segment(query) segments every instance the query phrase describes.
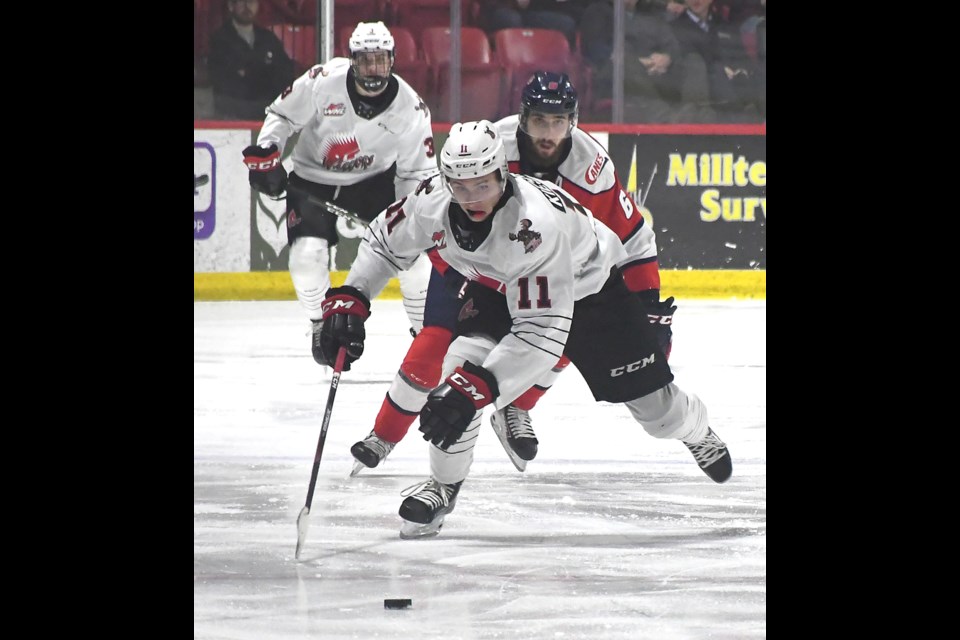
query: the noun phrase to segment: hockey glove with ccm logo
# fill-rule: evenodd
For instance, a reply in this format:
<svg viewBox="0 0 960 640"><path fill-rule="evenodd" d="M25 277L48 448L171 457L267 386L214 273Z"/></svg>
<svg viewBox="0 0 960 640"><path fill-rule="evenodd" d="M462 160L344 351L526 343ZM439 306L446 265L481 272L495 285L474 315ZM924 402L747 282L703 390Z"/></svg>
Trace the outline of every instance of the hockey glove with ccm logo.
<svg viewBox="0 0 960 640"><path fill-rule="evenodd" d="M254 145L248 146L243 150L244 162L249 171L249 183L253 189L273 198L277 198L286 190L287 182L287 170L282 166L279 149L276 144L270 144L267 148Z"/></svg>
<svg viewBox="0 0 960 640"><path fill-rule="evenodd" d="M673 316L677 308L674 304L674 297L672 296L663 301L659 301L659 292L652 290L639 293L646 311L648 320L654 326L659 344L664 354L668 361L672 347L672 324Z"/></svg>
<svg viewBox="0 0 960 640"><path fill-rule="evenodd" d="M344 371L350 371L350 364L362 355L364 348L365 332L364 323L370 314L370 302L362 292L351 286L343 286L328 289L322 306L323 320L320 336L320 348L327 362L333 363L341 346L347 347Z"/></svg>
<svg viewBox="0 0 960 640"><path fill-rule="evenodd" d="M445 451L462 436L477 411L496 400L499 395L498 383L492 373L481 366L466 361L462 367L457 367L451 375L438 387L429 393L426 404L420 413L420 423L419 430L424 434L423 439L432 443Z"/></svg>

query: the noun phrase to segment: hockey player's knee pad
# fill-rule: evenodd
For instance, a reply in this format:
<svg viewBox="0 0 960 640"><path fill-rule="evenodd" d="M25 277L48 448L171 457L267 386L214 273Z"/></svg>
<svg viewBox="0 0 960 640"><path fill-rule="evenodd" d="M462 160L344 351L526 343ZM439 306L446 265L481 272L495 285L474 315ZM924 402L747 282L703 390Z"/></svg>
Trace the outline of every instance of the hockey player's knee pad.
<svg viewBox="0 0 960 640"><path fill-rule="evenodd" d="M414 339L400 367L400 371L408 378L421 387L431 389L439 385L441 377L441 367L452 337L452 332L442 327L429 326L423 328Z"/></svg>
<svg viewBox="0 0 960 640"><path fill-rule="evenodd" d="M321 308L324 294L330 286L328 262L329 256L329 249L327 240L319 238L303 236L294 240L290 247L289 263L289 272L298 298L312 319L318 320L321 316Z"/></svg>
<svg viewBox="0 0 960 640"><path fill-rule="evenodd" d="M291 273L306 277L321 271L328 275L329 246L327 240L315 237L299 237L291 244L289 258L289 269Z"/></svg>

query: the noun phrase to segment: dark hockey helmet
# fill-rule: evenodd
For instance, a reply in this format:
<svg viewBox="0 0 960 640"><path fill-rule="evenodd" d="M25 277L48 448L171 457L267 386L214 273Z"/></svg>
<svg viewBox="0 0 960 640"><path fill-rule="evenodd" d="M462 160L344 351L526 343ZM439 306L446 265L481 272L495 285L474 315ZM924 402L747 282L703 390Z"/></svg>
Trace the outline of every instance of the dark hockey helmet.
<svg viewBox="0 0 960 640"><path fill-rule="evenodd" d="M351 65L356 81L366 90L370 92L380 92L386 87L392 73L395 56L394 50L395 46L394 38L382 21L376 22L359 22L349 39L349 48L351 56ZM385 73L369 75L361 72L361 58L374 59L385 54L379 52L384 52L387 57L387 63L385 67Z"/></svg>
<svg viewBox="0 0 960 640"><path fill-rule="evenodd" d="M579 108L578 95L567 74L544 71L536 71L522 91L519 123L522 131L527 132L527 122L531 111L545 114L558 115L569 115L568 135L577 124Z"/></svg>

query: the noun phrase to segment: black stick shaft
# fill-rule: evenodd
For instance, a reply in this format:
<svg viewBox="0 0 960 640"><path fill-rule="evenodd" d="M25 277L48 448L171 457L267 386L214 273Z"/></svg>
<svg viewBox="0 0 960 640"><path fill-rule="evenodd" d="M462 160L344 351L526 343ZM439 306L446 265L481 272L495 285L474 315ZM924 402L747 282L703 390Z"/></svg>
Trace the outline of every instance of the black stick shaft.
<svg viewBox="0 0 960 640"><path fill-rule="evenodd" d="M330 422L334 402L341 374L344 366L346 354L346 347L341 347L338 352L335 364L318 443L312 470L306 501L306 506L308 510L311 508L319 468L327 432Z"/></svg>

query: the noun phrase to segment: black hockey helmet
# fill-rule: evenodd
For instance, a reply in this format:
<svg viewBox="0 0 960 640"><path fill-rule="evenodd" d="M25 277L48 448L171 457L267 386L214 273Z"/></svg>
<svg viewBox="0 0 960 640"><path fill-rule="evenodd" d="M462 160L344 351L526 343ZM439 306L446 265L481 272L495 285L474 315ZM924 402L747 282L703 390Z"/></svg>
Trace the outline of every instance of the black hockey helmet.
<svg viewBox="0 0 960 640"><path fill-rule="evenodd" d="M570 115L568 133L577 125L579 108L578 95L567 74L545 71L536 71L523 89L521 96L521 104L519 121L521 130L527 131L526 126L527 120L531 111L545 114L564 115Z"/></svg>

